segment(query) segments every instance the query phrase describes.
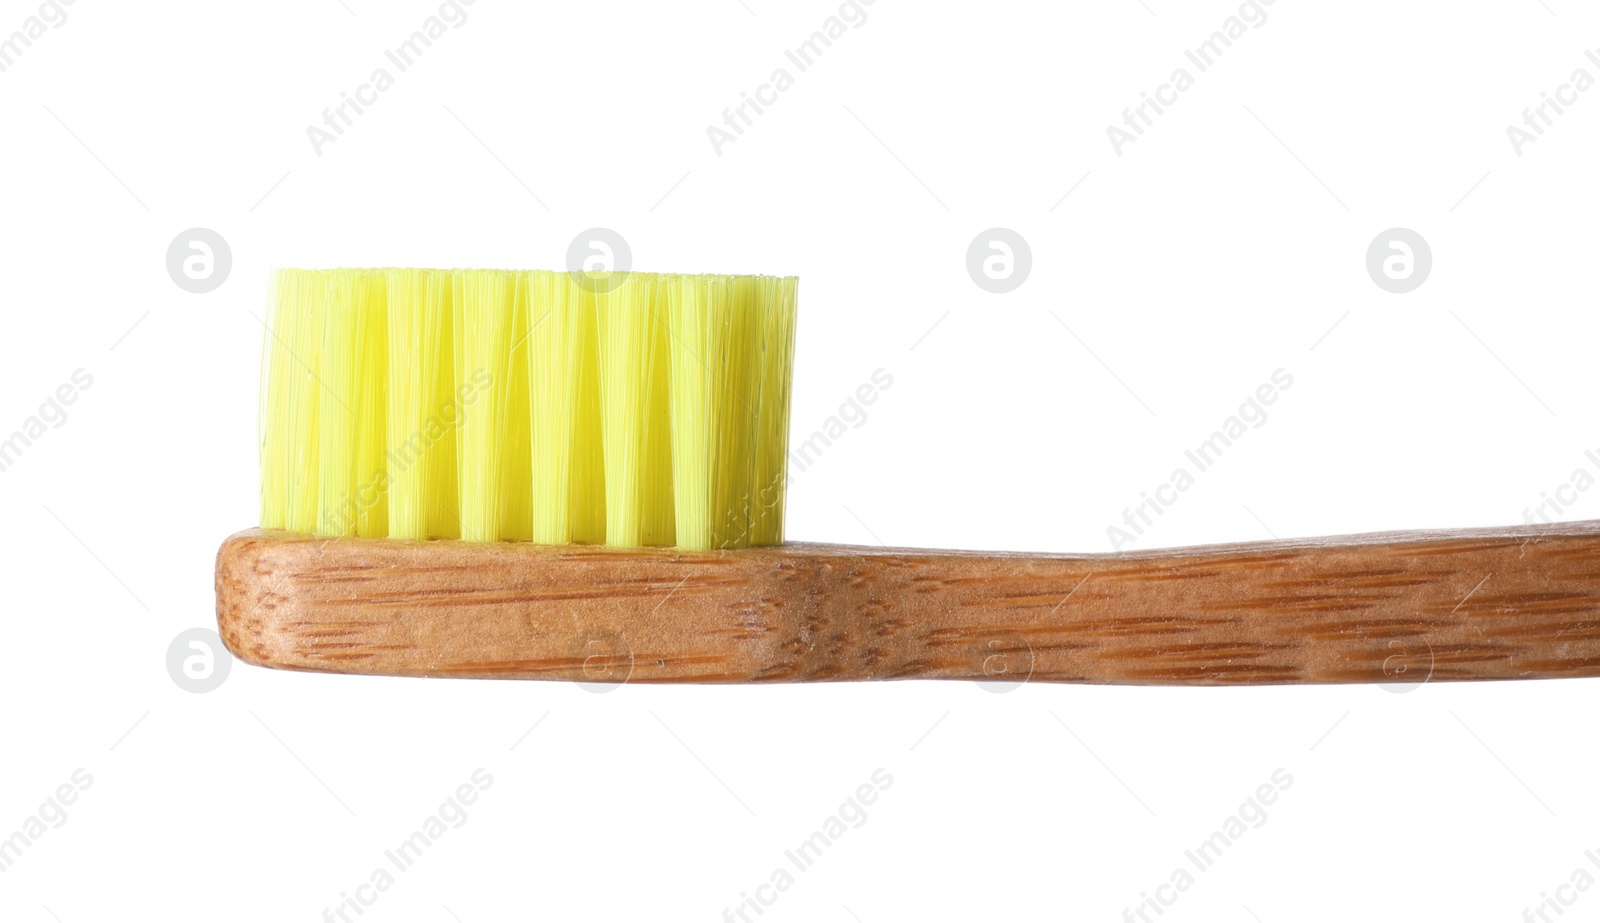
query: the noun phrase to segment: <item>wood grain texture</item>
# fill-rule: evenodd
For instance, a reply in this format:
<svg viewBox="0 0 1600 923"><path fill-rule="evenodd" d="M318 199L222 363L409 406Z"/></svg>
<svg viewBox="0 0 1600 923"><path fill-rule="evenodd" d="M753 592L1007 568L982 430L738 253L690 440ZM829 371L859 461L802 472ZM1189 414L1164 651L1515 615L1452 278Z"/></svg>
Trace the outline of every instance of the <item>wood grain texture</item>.
<svg viewBox="0 0 1600 923"><path fill-rule="evenodd" d="M1014 681L1200 685L1433 681L1600 676L1600 521L1470 532L1402 533L1101 555L966 553L799 544L721 552L351 539L249 530L230 537L219 551L216 574L218 622L226 646L247 663L290 669L403 676L536 678L599 682L743 682L928 678Z"/></svg>

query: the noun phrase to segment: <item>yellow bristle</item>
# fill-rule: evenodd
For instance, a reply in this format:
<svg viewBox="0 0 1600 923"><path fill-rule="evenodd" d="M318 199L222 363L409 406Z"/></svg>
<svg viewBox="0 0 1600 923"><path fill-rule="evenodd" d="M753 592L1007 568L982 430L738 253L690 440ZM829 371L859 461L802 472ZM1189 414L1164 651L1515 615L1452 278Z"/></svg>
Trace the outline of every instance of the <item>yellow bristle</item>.
<svg viewBox="0 0 1600 923"><path fill-rule="evenodd" d="M325 391L318 372L323 336L323 315L330 272L287 270L275 274L273 296L268 312L262 391L262 527L307 532L317 532L318 417Z"/></svg>
<svg viewBox="0 0 1600 923"><path fill-rule="evenodd" d="M606 523L602 421L600 405L598 322L593 291L577 286L569 274L562 273L558 278L566 287L577 327L575 360L578 364L577 391L574 401L574 447L571 465L572 491L572 541L583 543L604 543L606 539Z"/></svg>
<svg viewBox="0 0 1600 923"><path fill-rule="evenodd" d="M795 320L795 278L437 270L284 270L276 274L265 345L262 402L262 526L329 535L660 545L706 550L781 543Z"/></svg>
<svg viewBox="0 0 1600 923"><path fill-rule="evenodd" d="M758 277L686 276L669 290L670 329L672 333L671 399L677 546L695 549L754 545L753 508L758 493L755 483L756 469L782 465L785 445L766 445L779 453L777 462L759 463L761 364L780 359L779 351L763 352L761 312L781 309L762 300Z"/></svg>
<svg viewBox="0 0 1600 923"><path fill-rule="evenodd" d="M328 278L319 375L329 399L323 402L318 415L318 533L378 537L388 535L385 467L387 344L385 285L382 276L339 269Z"/></svg>
<svg viewBox="0 0 1600 923"><path fill-rule="evenodd" d="M671 471L667 376L669 360L664 291L656 278L639 276L616 282L605 278L595 283L600 347L601 430L603 434L607 544L628 547L673 544L675 528Z"/></svg>
<svg viewBox="0 0 1600 923"><path fill-rule="evenodd" d="M388 437L383 459L387 466L389 534L395 538L459 538L460 526L457 513L456 434L464 401L455 392L451 279L447 272L402 269L386 272L388 299Z"/></svg>
<svg viewBox="0 0 1600 923"><path fill-rule="evenodd" d="M571 283L567 274L541 270L529 272L530 308L526 352L528 364L531 423L532 478L532 538L537 543L604 542L605 536L603 473L599 467L601 444L598 415L597 351L593 300Z"/></svg>
<svg viewBox="0 0 1600 923"><path fill-rule="evenodd" d="M527 312L527 288L521 274L498 271L465 271L452 274L455 287L455 383L465 405L458 437L457 459L460 503L461 539L471 541L531 540L531 461L525 337Z"/></svg>
<svg viewBox="0 0 1600 923"><path fill-rule="evenodd" d="M752 508L751 545L762 546L782 542L785 508L790 396L793 360L797 279L764 277L757 281L763 290L758 297L762 305L759 313L761 358L758 362L760 379L755 485Z"/></svg>

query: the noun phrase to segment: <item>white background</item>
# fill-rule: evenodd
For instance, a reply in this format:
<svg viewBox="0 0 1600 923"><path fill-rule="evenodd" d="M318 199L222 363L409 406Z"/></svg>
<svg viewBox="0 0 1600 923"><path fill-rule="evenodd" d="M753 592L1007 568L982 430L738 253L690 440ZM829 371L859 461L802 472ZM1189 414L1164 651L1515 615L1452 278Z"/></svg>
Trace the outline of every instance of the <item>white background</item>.
<svg viewBox="0 0 1600 923"><path fill-rule="evenodd" d="M80 766L94 783L0 878L0 919L320 920L480 766L495 780L468 813L359 920L722 919L881 766L895 780L853 828L762 915L762 921L1124 917L1281 766L1294 783L1161 920L1520 919L1599 849L1592 681L1447 686L1180 690L1030 685L999 695L969 683L585 690L566 684L369 679L278 673L238 665L214 693L186 693L167 676L166 648L181 630L211 624L217 543L256 518L256 388L268 269L282 265L560 266L573 235L595 225L619 230L643 270L797 273L802 279L793 425L806 435L879 368L894 378L868 415L791 484L791 539L1050 551L1110 551L1106 530L1280 367L1294 386L1133 548L1391 529L1516 524L1600 448L1593 408L1599 91L1589 91L1519 156L1505 133L1600 47L1600 15L1573 0L1454 4L1282 0L1119 158L1105 134L1238 7L1227 2L939 3L881 0L720 157L705 134L838 7L830 2L516 4L481 0L319 157L305 134L434 11L430 2L78 3L0 77L0 262L7 278L0 365L0 431L8 434L79 367L94 377L67 415L0 476L4 612L0 638L0 838L12 834ZM1432 276L1406 296L1380 291L1363 265L1374 235L1402 225L1432 244ZM965 273L968 243L998 225L1030 241L1034 269L1015 293L986 294ZM184 293L165 272L168 243L198 225L232 244L232 276L212 294ZM38 4L3 0L0 35L20 26ZM1580 920L1600 913L1600 891L1569 892ZM1563 516L1600 516L1600 490L1588 491Z"/></svg>

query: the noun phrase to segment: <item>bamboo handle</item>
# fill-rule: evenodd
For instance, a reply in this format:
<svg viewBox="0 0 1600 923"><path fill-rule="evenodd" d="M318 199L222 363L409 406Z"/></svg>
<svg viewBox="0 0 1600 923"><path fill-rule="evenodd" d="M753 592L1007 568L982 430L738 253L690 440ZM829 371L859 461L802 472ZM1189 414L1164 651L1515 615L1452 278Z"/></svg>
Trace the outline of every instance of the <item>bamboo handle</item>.
<svg viewBox="0 0 1600 923"><path fill-rule="evenodd" d="M218 554L216 582L220 635L238 658L269 667L362 674L555 679L601 682L741 682L917 678L1190 685L1377 682L1600 676L1600 521L1467 532L1398 533L1102 555L966 553L799 544L721 552L326 538L251 529L228 538Z"/></svg>

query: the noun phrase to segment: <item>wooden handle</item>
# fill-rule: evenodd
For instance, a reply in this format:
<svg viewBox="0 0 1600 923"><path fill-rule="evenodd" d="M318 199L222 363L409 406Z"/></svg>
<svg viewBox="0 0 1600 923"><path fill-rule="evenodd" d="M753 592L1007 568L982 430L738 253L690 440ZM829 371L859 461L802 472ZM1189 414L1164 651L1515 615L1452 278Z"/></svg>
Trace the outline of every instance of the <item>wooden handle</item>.
<svg viewBox="0 0 1600 923"><path fill-rule="evenodd" d="M228 538L218 554L216 582L220 636L239 658L263 666L360 674L555 679L598 682L748 682L915 678L1191 685L1378 682L1600 676L1600 521L1470 532L1399 533L1105 555L966 553L799 544L721 552L324 538L251 529Z"/></svg>

